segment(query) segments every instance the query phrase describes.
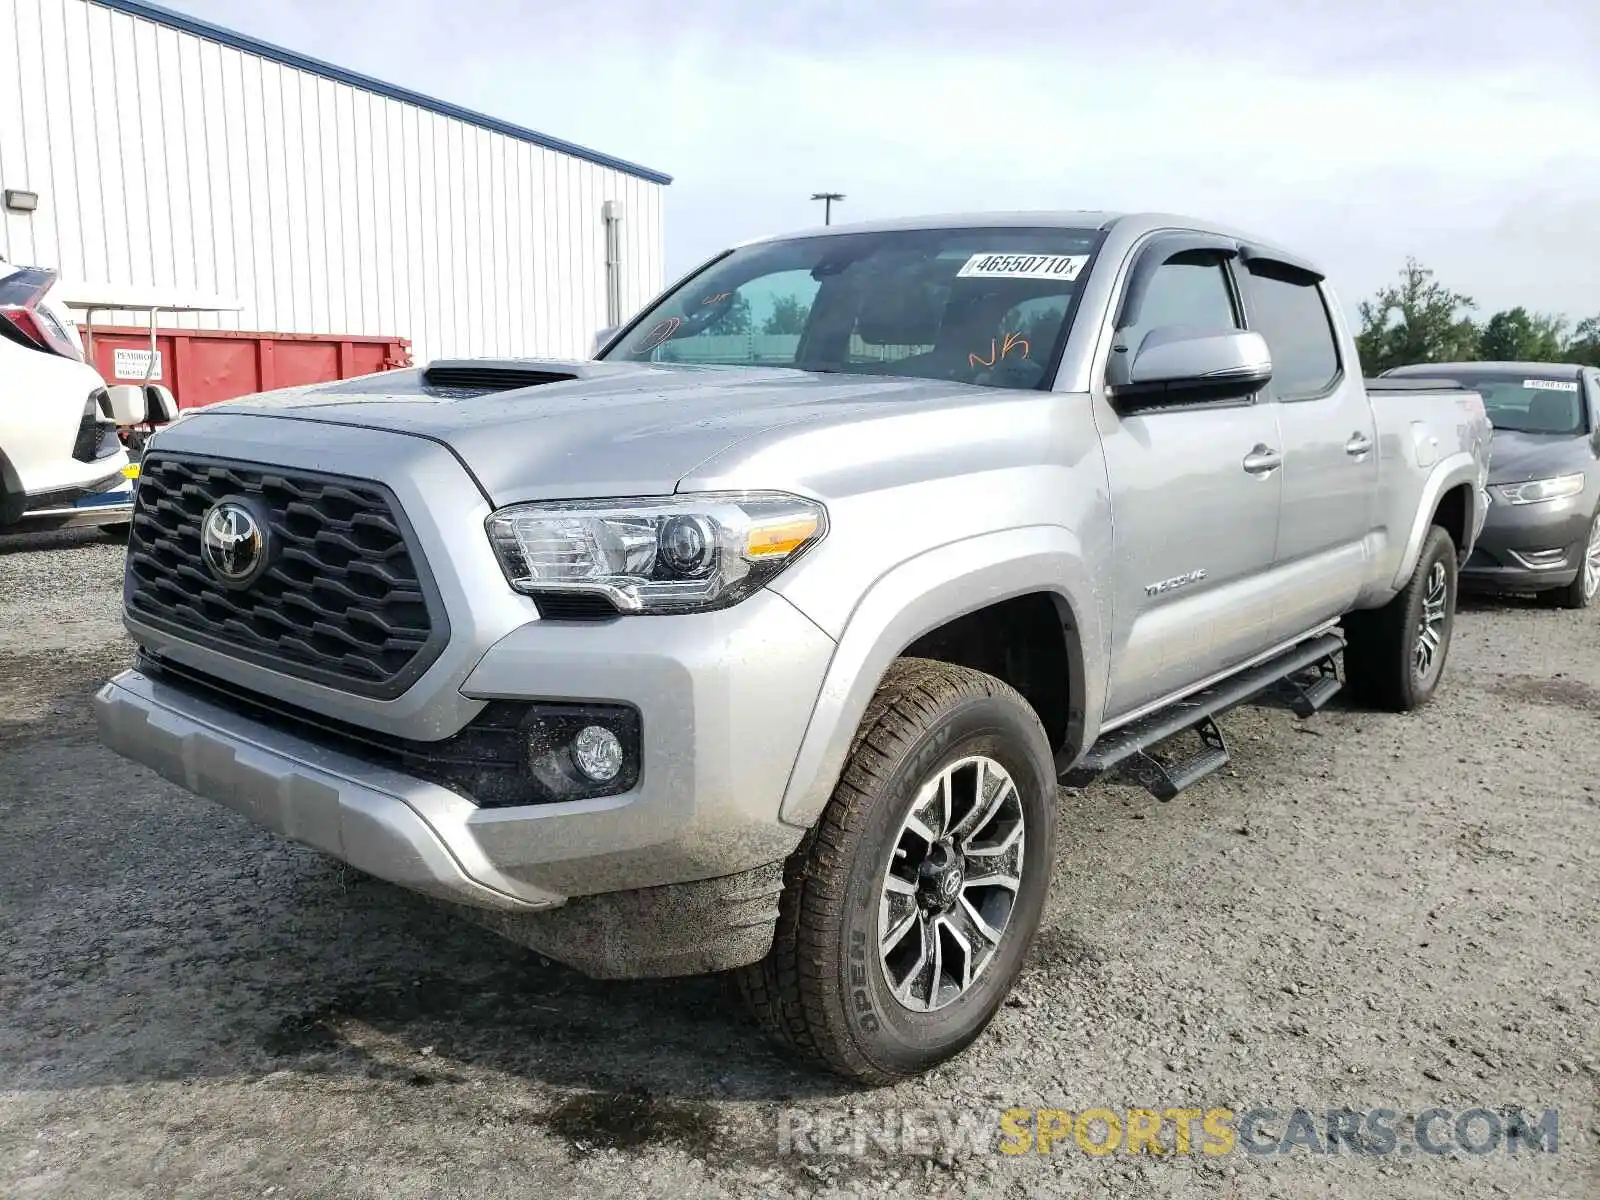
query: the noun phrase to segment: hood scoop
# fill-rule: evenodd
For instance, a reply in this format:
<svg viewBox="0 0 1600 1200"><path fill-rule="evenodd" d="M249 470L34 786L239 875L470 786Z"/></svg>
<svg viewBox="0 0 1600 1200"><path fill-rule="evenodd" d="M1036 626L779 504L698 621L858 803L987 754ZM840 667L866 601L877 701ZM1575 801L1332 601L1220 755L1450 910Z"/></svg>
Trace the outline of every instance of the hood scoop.
<svg viewBox="0 0 1600 1200"><path fill-rule="evenodd" d="M498 363L479 360L440 360L430 364L423 372L423 382L429 390L448 392L454 396L490 394L573 380L579 377L578 373L558 363Z"/></svg>

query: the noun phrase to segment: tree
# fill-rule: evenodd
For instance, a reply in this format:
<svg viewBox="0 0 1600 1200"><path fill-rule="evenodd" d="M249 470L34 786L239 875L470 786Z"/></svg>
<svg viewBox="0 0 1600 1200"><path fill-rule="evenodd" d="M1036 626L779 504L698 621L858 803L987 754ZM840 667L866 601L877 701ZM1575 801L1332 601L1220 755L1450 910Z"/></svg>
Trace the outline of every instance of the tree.
<svg viewBox="0 0 1600 1200"><path fill-rule="evenodd" d="M1381 289L1372 300L1360 303L1360 328L1357 343L1363 371L1372 376L1395 366L1424 362L1456 361L1476 358L1479 330L1465 311L1477 307L1470 297L1450 291L1434 279L1434 272L1408 257L1399 285Z"/></svg>
<svg viewBox="0 0 1600 1200"><path fill-rule="evenodd" d="M1484 325L1479 339L1478 358L1491 361L1562 361L1567 349L1565 339L1566 323L1563 318L1547 314L1531 313L1519 306L1510 310L1495 313Z"/></svg>
<svg viewBox="0 0 1600 1200"><path fill-rule="evenodd" d="M1596 315L1579 322L1574 331L1572 338L1564 349L1563 361L1567 361L1591 366L1600 367L1600 315Z"/></svg>
<svg viewBox="0 0 1600 1200"><path fill-rule="evenodd" d="M796 335L803 334L810 315L810 305L802 303L796 295L774 297L772 312L763 323L763 333L770 335Z"/></svg>
<svg viewBox="0 0 1600 1200"><path fill-rule="evenodd" d="M752 324L751 306L747 298L742 295L737 295L725 311L708 326L706 332L710 335L734 335L749 334Z"/></svg>

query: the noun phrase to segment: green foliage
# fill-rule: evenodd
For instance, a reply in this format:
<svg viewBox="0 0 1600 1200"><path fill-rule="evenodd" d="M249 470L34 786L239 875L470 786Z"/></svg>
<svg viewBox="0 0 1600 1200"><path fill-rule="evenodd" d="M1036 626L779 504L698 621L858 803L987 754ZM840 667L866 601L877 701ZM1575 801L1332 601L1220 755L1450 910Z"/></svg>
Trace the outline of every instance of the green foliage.
<svg viewBox="0 0 1600 1200"><path fill-rule="evenodd" d="M810 314L810 306L802 303L796 295L774 297L772 312L764 322L762 332L769 335L796 335L803 334Z"/></svg>
<svg viewBox="0 0 1600 1200"><path fill-rule="evenodd" d="M1575 328L1572 339L1567 343L1564 360L1591 366L1600 367L1600 314L1581 321Z"/></svg>
<svg viewBox="0 0 1600 1200"><path fill-rule="evenodd" d="M1518 307L1495 314L1485 323L1479 341L1479 358L1491 361L1560 361L1565 349L1566 321L1561 318L1545 314L1529 314L1524 307Z"/></svg>
<svg viewBox="0 0 1600 1200"><path fill-rule="evenodd" d="M1432 271L1408 257L1399 285L1381 289L1372 300L1361 302L1357 346L1364 373L1374 375L1396 366L1417 363L1455 361L1477 357L1478 329L1466 313L1477 306L1470 297L1449 290L1435 280Z"/></svg>
<svg viewBox="0 0 1600 1200"><path fill-rule="evenodd" d="M1409 257L1396 285L1384 288L1359 306L1360 326L1356 339L1363 372L1372 376L1399 365L1453 361L1509 361L1566 362L1600 366L1600 314L1579 322L1568 337L1565 317L1530 311L1521 306L1495 313L1480 326L1468 315L1476 306L1471 297L1451 291L1436 280L1432 271Z"/></svg>

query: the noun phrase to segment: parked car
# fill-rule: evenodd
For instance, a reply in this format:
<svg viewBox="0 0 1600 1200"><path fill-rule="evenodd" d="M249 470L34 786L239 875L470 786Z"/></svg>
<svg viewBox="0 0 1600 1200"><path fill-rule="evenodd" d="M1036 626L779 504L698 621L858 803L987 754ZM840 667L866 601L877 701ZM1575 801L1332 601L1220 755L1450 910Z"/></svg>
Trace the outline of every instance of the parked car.
<svg viewBox="0 0 1600 1200"><path fill-rule="evenodd" d="M1489 427L1478 395L1450 384L1364 387L1342 311L1320 269L1256 238L1181 218L1075 213L948 218L847 226L739 245L683 279L585 361L454 361L217 404L156 433L145 453L128 556L125 618L140 655L94 698L104 742L177 783L373 874L450 902L506 935L598 977L639 977L737 969L752 1010L777 1037L847 1077L882 1084L955 1056L983 1030L1012 986L1039 925L1053 866L1058 779L1076 785L1117 769L1166 800L1229 760L1218 716L1242 702L1281 704L1309 717L1347 681L1362 702L1402 712L1425 704L1439 686L1451 642L1457 570L1481 529Z"/></svg>
<svg viewBox="0 0 1600 1200"><path fill-rule="evenodd" d="M1600 370L1569 364L1500 362L1407 365L1384 373L1394 378L1443 378L1480 391L1494 430L1490 470L1490 506L1480 543L1462 569L1462 585L1481 589L1538 593L1544 600L1572 610L1592 607L1600 593Z"/></svg>
<svg viewBox="0 0 1600 1200"><path fill-rule="evenodd" d="M48 303L47 294L55 280L54 272L0 262L0 532L73 524L119 524L130 519L132 494L126 471L130 461L119 438L109 392L99 374L85 360L75 328Z"/></svg>

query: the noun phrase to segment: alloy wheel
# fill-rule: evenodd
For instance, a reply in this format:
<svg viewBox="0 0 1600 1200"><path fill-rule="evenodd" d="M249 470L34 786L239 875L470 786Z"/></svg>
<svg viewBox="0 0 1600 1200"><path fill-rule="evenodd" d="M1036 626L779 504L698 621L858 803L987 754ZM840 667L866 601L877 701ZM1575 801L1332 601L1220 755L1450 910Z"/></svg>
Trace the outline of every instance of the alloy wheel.
<svg viewBox="0 0 1600 1200"><path fill-rule="evenodd" d="M994 958L1006 931L1021 879L1025 834L1022 802L1010 773L991 757L972 756L948 765L922 786L902 826L882 883L878 931L881 967L896 999L911 1011L930 1012L945 1007L970 991Z"/></svg>
<svg viewBox="0 0 1600 1200"><path fill-rule="evenodd" d="M1430 569L1424 588L1423 602L1414 654L1414 670L1420 678L1427 678L1432 670L1443 642L1448 602L1448 579L1445 563L1435 562Z"/></svg>
<svg viewBox="0 0 1600 1200"><path fill-rule="evenodd" d="M1600 514L1597 514L1592 526L1584 563L1584 599L1592 600L1600 590Z"/></svg>

